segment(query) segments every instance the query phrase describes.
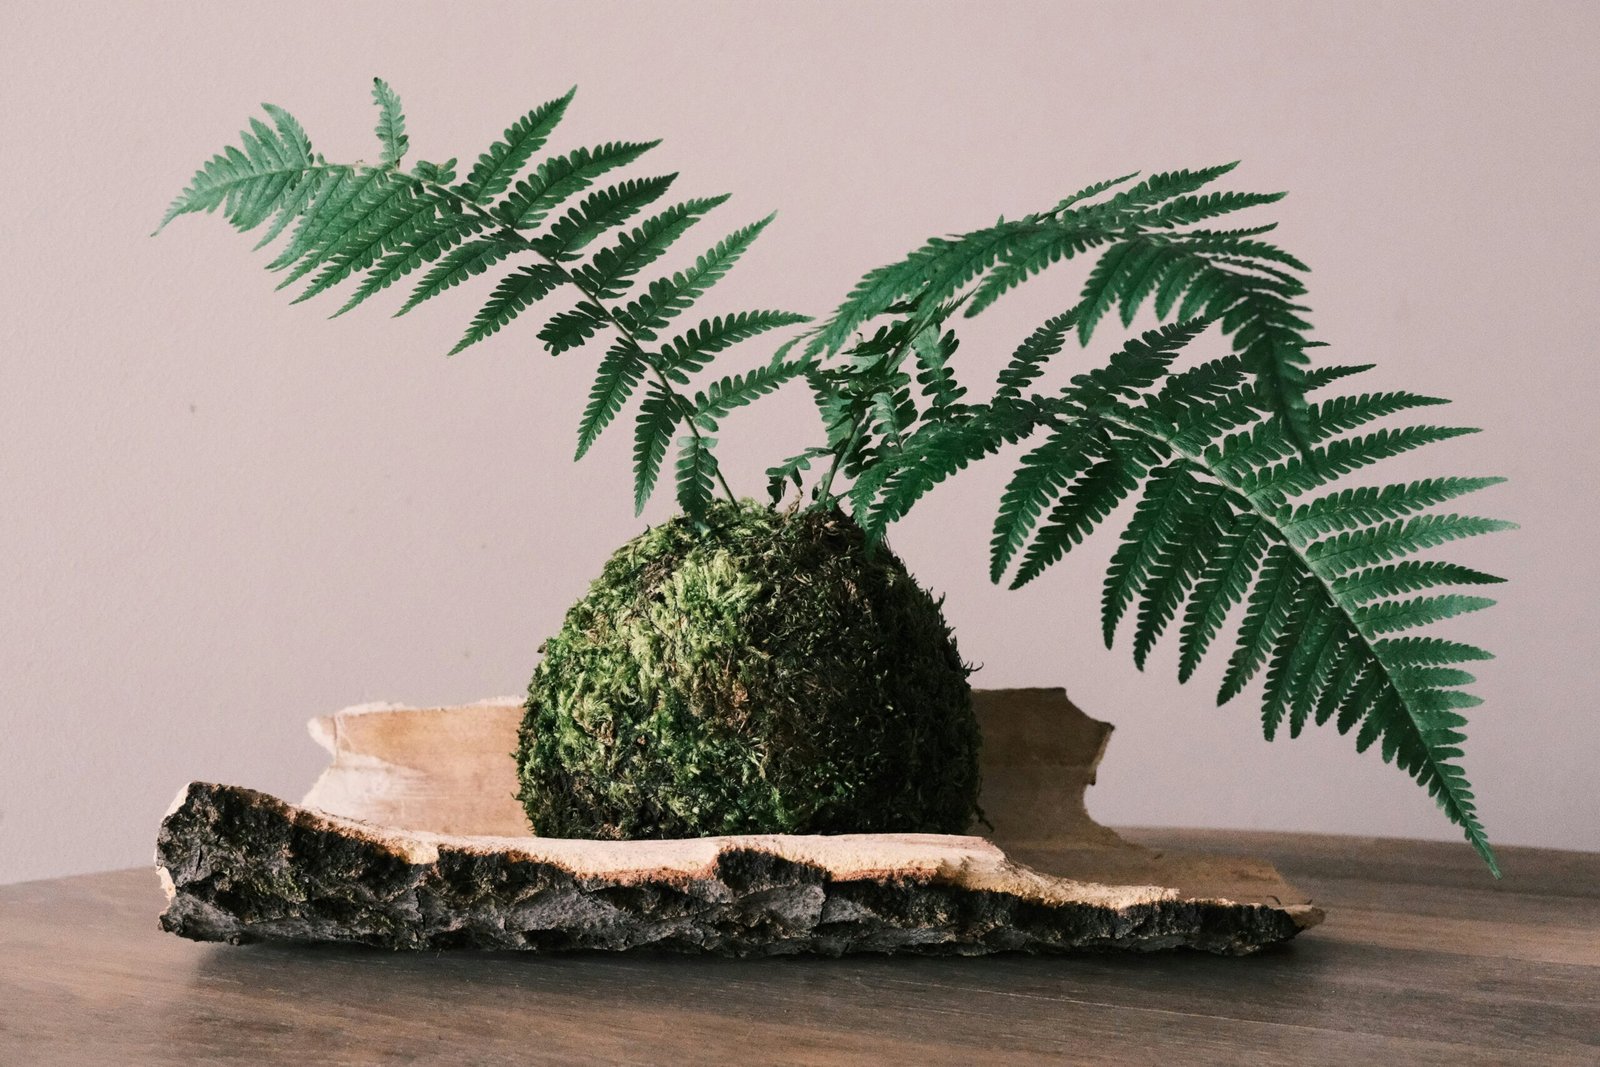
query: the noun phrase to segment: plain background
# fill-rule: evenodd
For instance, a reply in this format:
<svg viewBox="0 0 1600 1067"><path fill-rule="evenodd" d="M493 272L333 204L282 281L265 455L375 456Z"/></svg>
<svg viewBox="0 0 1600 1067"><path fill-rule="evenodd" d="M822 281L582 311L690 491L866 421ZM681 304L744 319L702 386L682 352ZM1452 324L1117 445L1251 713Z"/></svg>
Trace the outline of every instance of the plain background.
<svg viewBox="0 0 1600 1067"><path fill-rule="evenodd" d="M239 782L297 798L323 762L301 725L307 717L359 701L456 702L522 690L540 644L616 545L669 510L665 493L641 521L631 515L628 432L612 432L579 467L569 460L591 360L543 356L525 320L465 355L443 358L476 305L458 292L398 321L373 306L330 323L331 302L290 307L244 239L208 217L147 237L168 201L265 99L291 109L333 159L373 155L370 77L384 75L405 97L416 156L474 158L517 114L580 83L556 146L664 136L644 173L681 170L678 192L735 194L683 250L778 207L779 219L706 309L775 306L825 313L862 273L924 239L1046 206L1081 184L1122 173L1243 159L1232 187L1287 191L1278 238L1313 266L1310 302L1326 359L1379 363L1365 387L1418 387L1454 398L1449 418L1487 431L1390 466L1389 475L1503 473L1511 483L1465 500L1463 509L1516 520L1522 529L1460 545L1451 556L1509 577L1497 608L1450 624L1449 634L1488 645L1465 764L1496 842L1599 849L1595 523L1600 363L1595 356L1600 7L1587 3L1406 3L297 4L10 3L0 48L0 233L0 882L147 863L163 808L187 779ZM1214 707L1215 674L1180 688L1170 647L1143 673L1100 643L1096 615L1106 536L1021 594L988 585L985 548L1005 465L995 460L942 488L893 534L896 549L946 603L979 685L1063 684L1085 708L1119 727L1090 804L1104 821L1456 838L1430 799L1401 773L1327 728L1267 745L1250 699ZM722 452L735 485L759 494L759 471L815 431L799 389L730 424ZM1069 303L1083 275L1070 266L1012 297L968 335L961 365L981 383L1027 329Z"/></svg>

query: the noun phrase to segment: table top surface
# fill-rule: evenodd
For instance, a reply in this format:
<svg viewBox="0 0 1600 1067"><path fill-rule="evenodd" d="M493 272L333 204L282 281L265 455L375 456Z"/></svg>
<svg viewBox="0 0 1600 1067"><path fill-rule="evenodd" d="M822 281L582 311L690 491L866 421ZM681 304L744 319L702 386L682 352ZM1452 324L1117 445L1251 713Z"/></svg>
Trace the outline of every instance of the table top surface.
<svg viewBox="0 0 1600 1067"><path fill-rule="evenodd" d="M357 948L201 945L159 932L155 922L163 901L153 870L121 871L0 887L0 1063L816 1063L1406 1063L1600 1063L1600 854L1511 848L1500 850L1506 877L1497 884L1465 845L1311 835L1142 829L1124 835L1149 847L1262 856L1329 910L1327 922L1286 945L1242 960L1195 954L735 960L637 955L393 954Z"/></svg>

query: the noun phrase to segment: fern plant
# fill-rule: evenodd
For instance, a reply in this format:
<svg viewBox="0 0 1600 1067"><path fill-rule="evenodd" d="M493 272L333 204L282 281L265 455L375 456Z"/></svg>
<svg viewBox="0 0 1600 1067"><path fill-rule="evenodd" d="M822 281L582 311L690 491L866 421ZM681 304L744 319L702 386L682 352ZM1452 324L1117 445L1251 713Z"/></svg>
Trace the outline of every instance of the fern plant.
<svg viewBox="0 0 1600 1067"><path fill-rule="evenodd" d="M1445 402L1409 391L1328 392L1366 366L1311 366L1303 262L1265 239L1273 224L1219 229L1213 221L1282 196L1210 189L1233 165L1100 181L1039 212L927 242L896 263L868 272L831 316L790 336L770 358L726 372L727 351L748 340L810 320L787 310L745 310L685 318L751 246L773 216L736 227L680 270L642 276L726 197L690 198L657 209L677 175L600 180L644 157L657 141L616 141L540 156L574 97L571 91L520 116L459 179L455 161L404 163L410 144L398 95L376 79L377 162L328 163L289 114L274 106L199 170L162 219L215 210L241 231L264 230L257 248L283 240L269 266L304 299L347 285L338 316L397 284L411 287L397 315L491 270L498 276L452 354L495 334L540 301L562 299L535 334L552 356L604 346L577 429L578 458L632 405L635 506L642 510L674 445L677 504L700 521L718 494L736 500L715 457L717 427L733 412L799 378L810 388L823 424L820 442L768 469L772 507L793 489L814 506L847 512L874 541L952 474L1014 445L1025 448L998 505L991 544L991 578L1017 587L1037 578L1131 501L1102 589L1103 635L1108 646L1126 628L1140 669L1164 634L1177 633L1179 680L1188 680L1210 652L1226 657L1218 703L1238 697L1259 675L1264 735L1330 723L1421 783L1498 875L1460 760L1472 679L1463 666L1489 653L1420 629L1493 602L1461 591L1501 579L1422 552L1511 524L1434 509L1501 479L1463 476L1338 487L1338 480L1384 459L1473 430L1424 423L1370 428L1371 422ZM958 325L1058 263L1093 258L1080 294L1020 342L980 402L957 379ZM1050 363L1074 340L1085 348L1113 312L1126 330L1147 306L1159 321L1056 390L1038 387ZM1178 366L1190 344L1212 329L1228 338L1229 355Z"/></svg>

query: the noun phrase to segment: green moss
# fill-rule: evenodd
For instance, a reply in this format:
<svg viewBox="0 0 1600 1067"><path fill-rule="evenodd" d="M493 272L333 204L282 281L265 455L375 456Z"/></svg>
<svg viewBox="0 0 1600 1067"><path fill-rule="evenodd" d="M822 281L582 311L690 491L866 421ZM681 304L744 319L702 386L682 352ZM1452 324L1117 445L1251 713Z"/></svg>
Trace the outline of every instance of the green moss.
<svg viewBox="0 0 1600 1067"><path fill-rule="evenodd" d="M939 606L886 548L868 554L860 528L838 512L779 513L749 501L714 505L703 533L681 517L648 531L619 549L547 645L532 680L517 753L521 799L538 834L563 837L660 838L740 833L963 832L975 814L978 736L967 675Z"/></svg>

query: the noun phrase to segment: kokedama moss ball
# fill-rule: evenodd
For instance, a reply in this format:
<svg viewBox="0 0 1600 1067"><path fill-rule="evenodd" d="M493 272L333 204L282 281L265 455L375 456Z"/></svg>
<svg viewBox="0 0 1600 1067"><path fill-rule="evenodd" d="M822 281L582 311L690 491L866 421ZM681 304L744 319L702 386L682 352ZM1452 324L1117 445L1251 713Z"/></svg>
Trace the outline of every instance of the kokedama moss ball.
<svg viewBox="0 0 1600 1067"><path fill-rule="evenodd" d="M538 835L563 837L664 838L744 833L965 832L975 813L979 739L965 667L939 606L885 547L869 553L861 529L837 511L782 513L748 502L713 506L703 533L681 517L649 530L618 550L545 648L533 678L517 751L521 800Z"/></svg>

